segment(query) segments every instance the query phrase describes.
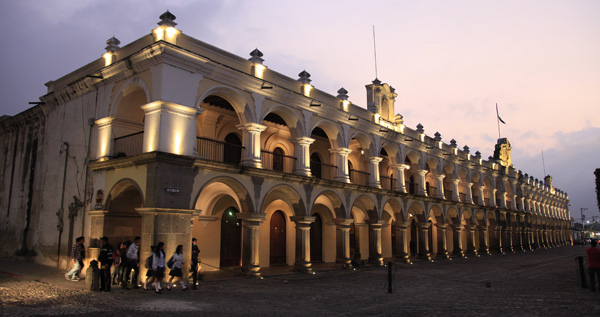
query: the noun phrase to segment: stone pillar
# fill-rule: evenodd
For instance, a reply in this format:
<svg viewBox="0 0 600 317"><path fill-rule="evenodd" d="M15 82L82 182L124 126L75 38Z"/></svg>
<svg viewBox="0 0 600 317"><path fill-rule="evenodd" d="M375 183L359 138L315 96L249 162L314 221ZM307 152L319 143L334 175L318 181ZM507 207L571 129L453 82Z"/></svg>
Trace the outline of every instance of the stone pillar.
<svg viewBox="0 0 600 317"><path fill-rule="evenodd" d="M261 275L260 269L259 252L260 251L259 244L260 239L259 234L259 229L261 224L265 219L266 215L261 213L240 213L236 215L238 219L242 220L242 273L251 276L257 277Z"/></svg>
<svg viewBox="0 0 600 317"><path fill-rule="evenodd" d="M501 208L506 208L506 193L505 191L501 191L500 194L500 206L497 206Z"/></svg>
<svg viewBox="0 0 600 317"><path fill-rule="evenodd" d="M400 261L405 263L409 263L410 261L409 244L408 246L409 240L408 233L407 231L409 224L403 223L398 223L396 226L396 241L395 241L397 249L399 253L397 257Z"/></svg>
<svg viewBox="0 0 600 317"><path fill-rule="evenodd" d="M497 226L493 229L495 229L495 241L496 241L495 245L495 249L500 253L504 253L504 250L502 241L503 237L502 232L502 226Z"/></svg>
<svg viewBox="0 0 600 317"><path fill-rule="evenodd" d="M448 225L446 224L436 224L436 226L438 230L438 246L437 257L442 258L448 258L450 257L447 249L447 237L446 232Z"/></svg>
<svg viewBox="0 0 600 317"><path fill-rule="evenodd" d="M336 225L336 234L337 238L336 249L336 263L342 265L347 268L351 268L350 249L350 238L349 236L350 226L354 220L352 219L337 218L335 221Z"/></svg>
<svg viewBox="0 0 600 317"><path fill-rule="evenodd" d="M316 140L308 137L300 137L292 140L295 147L296 160L293 172L295 174L305 176L311 176L310 162L310 145Z"/></svg>
<svg viewBox="0 0 600 317"><path fill-rule="evenodd" d="M489 206L493 207L497 207L496 202L496 195L497 189L491 189L490 192L490 202Z"/></svg>
<svg viewBox="0 0 600 317"><path fill-rule="evenodd" d="M483 206L485 206L485 200L483 188L485 188L481 185L479 185L476 190L477 190L479 198L480 201L479 201L478 205Z"/></svg>
<svg viewBox="0 0 600 317"><path fill-rule="evenodd" d="M467 240L467 253L469 254L478 255L478 252L476 246L476 238L475 231L476 233L477 226L473 225L468 227L469 238Z"/></svg>
<svg viewBox="0 0 600 317"><path fill-rule="evenodd" d="M392 190L397 191L404 193L407 193L408 191L406 187L405 180L404 170L409 168L409 166L405 164L397 164L397 165L390 166L395 169L396 181L395 188Z"/></svg>
<svg viewBox="0 0 600 317"><path fill-rule="evenodd" d="M488 226L482 226L480 233L482 235L479 240L480 241L480 245L479 250L478 249L479 254L490 254L489 243L489 231L487 227Z"/></svg>
<svg viewBox="0 0 600 317"><path fill-rule="evenodd" d="M428 171L426 170L417 170L417 190L416 194L422 196L426 196L426 188L425 175L426 175Z"/></svg>
<svg viewBox="0 0 600 317"><path fill-rule="evenodd" d="M370 223L369 224L369 262L377 266L383 266L382 245L382 241L381 237L382 227L385 222L382 220Z"/></svg>
<svg viewBox="0 0 600 317"><path fill-rule="evenodd" d="M508 225L505 229L506 241L506 249L510 251L510 252L514 252L513 237L513 228L509 226Z"/></svg>
<svg viewBox="0 0 600 317"><path fill-rule="evenodd" d="M443 180L445 177L445 175L437 175L436 178L437 193L436 193L435 197L441 199L445 199L444 192L444 184Z"/></svg>
<svg viewBox="0 0 600 317"><path fill-rule="evenodd" d="M311 223L315 221L315 216L297 216L290 219L295 222L296 226L296 244L295 248L296 250L294 267L294 271L305 272L309 273L312 272L312 267L310 255L310 227Z"/></svg>
<svg viewBox="0 0 600 317"><path fill-rule="evenodd" d="M114 117L110 116L95 121L97 129L97 147L95 155L95 159L99 159L106 158L113 155L113 137L112 124Z"/></svg>
<svg viewBox="0 0 600 317"><path fill-rule="evenodd" d="M367 161L369 176L368 184L370 187L381 188L380 182L379 167L379 163L384 159L380 157L368 157L370 158L365 158L365 161Z"/></svg>
<svg viewBox="0 0 600 317"><path fill-rule="evenodd" d="M192 156L197 154L196 143L196 117L198 113L198 109L166 101L154 101L141 107L145 113L144 125L143 152L148 152L159 151L181 155Z"/></svg>
<svg viewBox="0 0 600 317"><path fill-rule="evenodd" d="M472 190L473 183L466 183L466 201L464 202L471 204L473 203L473 199Z"/></svg>
<svg viewBox="0 0 600 317"><path fill-rule="evenodd" d="M241 161L241 165L253 167L258 168L262 168L261 155L261 149L260 138L261 132L265 130L266 126L256 123L248 123L236 125L237 128L243 132L243 145L244 143L243 157Z"/></svg>
<svg viewBox="0 0 600 317"><path fill-rule="evenodd" d="M464 227L463 225L452 225L453 241L454 248L453 249L452 255L458 257L464 257L463 245L461 237L461 233Z"/></svg>
<svg viewBox="0 0 600 317"><path fill-rule="evenodd" d="M334 179L339 182L350 183L350 180L348 166L348 156L351 152L351 150L347 148L337 148L335 149L329 149L330 153L331 153L335 156L335 160L337 167L337 174Z"/></svg>
<svg viewBox="0 0 600 317"><path fill-rule="evenodd" d="M521 227L520 225L515 228L516 234L516 241L518 250L522 251L526 251L525 250L523 243L523 232L522 225Z"/></svg>
<svg viewBox="0 0 600 317"><path fill-rule="evenodd" d="M183 279L187 280L190 267L191 253L190 255L192 234L191 226L192 218L195 210L185 209L157 208L150 207L146 208L136 208L136 210L142 217L142 229L140 249L140 282L145 275L146 269L143 265L143 260L147 258L151 252L151 246L160 242L164 242L165 255L170 257L178 245L182 245L184 252L184 262L182 267Z"/></svg>
<svg viewBox="0 0 600 317"><path fill-rule="evenodd" d="M418 254L419 258L425 259L427 260L431 260L431 256L429 248L429 237L428 232L431 225L431 224L427 222L425 223L418 223L418 227L419 241L418 245L419 247Z"/></svg>
<svg viewBox="0 0 600 317"><path fill-rule="evenodd" d="M460 180L458 179L452 179L453 186L452 201L460 201L459 188L459 184Z"/></svg>

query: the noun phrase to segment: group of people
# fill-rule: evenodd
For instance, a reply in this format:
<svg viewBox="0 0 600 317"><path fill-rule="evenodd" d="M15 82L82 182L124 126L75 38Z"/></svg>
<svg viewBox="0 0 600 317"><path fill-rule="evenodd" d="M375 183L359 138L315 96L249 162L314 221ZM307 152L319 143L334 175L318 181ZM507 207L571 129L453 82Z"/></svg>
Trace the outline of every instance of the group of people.
<svg viewBox="0 0 600 317"><path fill-rule="evenodd" d="M98 261L100 265L100 291L111 292L111 285L119 285L123 289L130 289L129 284L133 288L139 288L138 280L140 264L140 257L139 248L142 237L136 236L133 241L120 242L118 249L114 250L107 237L102 237L100 241L101 245ZM166 268L170 269L169 273L170 277L166 287L170 291L174 280L178 280L183 290L187 290L183 277L182 267L183 263L183 245L178 245L172 256L166 260L163 242L159 242L156 246L152 246L150 256L146 258L145 265L147 269L146 278L142 287L147 290L149 282L157 294L161 294L161 283L165 275ZM83 267L83 261L85 254L84 237L78 237L75 241L71 254L73 266L71 270L65 274L65 279L73 281L79 281L79 275ZM190 271L193 279L192 289L197 289L197 284L200 249L197 245L197 238L192 238L191 265ZM114 268L111 272L114 263Z"/></svg>

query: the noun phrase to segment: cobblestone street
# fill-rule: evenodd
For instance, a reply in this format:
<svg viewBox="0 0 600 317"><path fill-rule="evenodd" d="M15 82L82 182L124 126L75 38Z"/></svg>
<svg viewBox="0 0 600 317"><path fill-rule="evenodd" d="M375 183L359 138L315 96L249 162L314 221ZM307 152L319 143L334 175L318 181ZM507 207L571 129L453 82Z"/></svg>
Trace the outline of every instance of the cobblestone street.
<svg viewBox="0 0 600 317"><path fill-rule="evenodd" d="M249 279L236 276L229 272L209 273L201 284L199 290L183 292L178 289L158 295L150 291L137 290L123 291L115 287L111 293L93 293L82 291L85 281L75 282L65 281L61 270L34 264L0 260L0 314L4 316L73 314L130 316L137 315L189 315L190 311L208 315L271 315L318 316L323 315L354 316L358 315L447 316L600 316L600 292L593 293L581 287L575 256L585 255L585 247L573 246L538 250L533 252L520 252L513 254L484 256L471 258L393 265L393 294L387 294L387 269L371 267L349 270L334 269L330 264L317 266L316 275L288 273L286 268L263 269L264 279Z"/></svg>

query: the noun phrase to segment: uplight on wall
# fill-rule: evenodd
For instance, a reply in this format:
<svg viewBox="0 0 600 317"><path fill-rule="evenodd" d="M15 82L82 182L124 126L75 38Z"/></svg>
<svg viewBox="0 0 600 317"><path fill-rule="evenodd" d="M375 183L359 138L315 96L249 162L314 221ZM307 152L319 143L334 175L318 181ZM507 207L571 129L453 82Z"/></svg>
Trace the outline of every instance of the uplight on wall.
<svg viewBox="0 0 600 317"><path fill-rule="evenodd" d="M264 71L266 68L267 67L261 64L254 64L254 75L259 78L262 79L263 79Z"/></svg>
<svg viewBox="0 0 600 317"><path fill-rule="evenodd" d="M181 134L182 133L178 132L175 134L174 141L174 154L181 154Z"/></svg>
<svg viewBox="0 0 600 317"><path fill-rule="evenodd" d="M313 87L312 85L308 84L304 84L303 87L303 94L308 97L310 96L311 91Z"/></svg>
<svg viewBox="0 0 600 317"><path fill-rule="evenodd" d="M113 56L115 54L108 52L102 55L105 60L105 66L108 66L112 64Z"/></svg>
<svg viewBox="0 0 600 317"><path fill-rule="evenodd" d="M348 110L348 109L350 102L347 100L343 100L342 103L343 110L347 112Z"/></svg>

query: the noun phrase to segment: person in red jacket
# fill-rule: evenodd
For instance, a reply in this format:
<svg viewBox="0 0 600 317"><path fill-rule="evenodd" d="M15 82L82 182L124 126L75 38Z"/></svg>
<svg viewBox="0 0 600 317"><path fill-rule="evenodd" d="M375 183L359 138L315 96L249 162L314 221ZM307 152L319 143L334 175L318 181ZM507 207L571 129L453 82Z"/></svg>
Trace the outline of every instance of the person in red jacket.
<svg viewBox="0 0 600 317"><path fill-rule="evenodd" d="M596 239L592 239L590 244L592 245L586 249L587 254L588 258L588 268L590 280L590 291L596 291L596 279L598 280L599 288L600 290L600 249L595 247L598 242Z"/></svg>

